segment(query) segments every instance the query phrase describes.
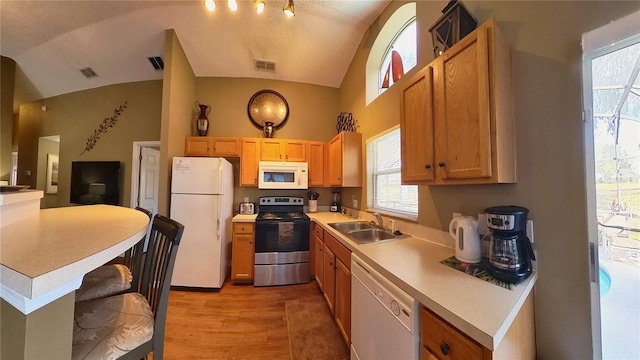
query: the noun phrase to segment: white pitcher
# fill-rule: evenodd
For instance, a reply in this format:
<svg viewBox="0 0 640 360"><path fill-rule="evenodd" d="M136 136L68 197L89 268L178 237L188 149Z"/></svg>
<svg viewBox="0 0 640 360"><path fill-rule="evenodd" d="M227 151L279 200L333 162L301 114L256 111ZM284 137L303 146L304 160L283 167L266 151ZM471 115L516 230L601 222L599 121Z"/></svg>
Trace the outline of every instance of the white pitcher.
<svg viewBox="0 0 640 360"><path fill-rule="evenodd" d="M481 261L481 244L478 231L478 221L474 218L470 216L458 216L453 218L449 225L449 232L455 241L455 256L459 261L467 263L477 263Z"/></svg>

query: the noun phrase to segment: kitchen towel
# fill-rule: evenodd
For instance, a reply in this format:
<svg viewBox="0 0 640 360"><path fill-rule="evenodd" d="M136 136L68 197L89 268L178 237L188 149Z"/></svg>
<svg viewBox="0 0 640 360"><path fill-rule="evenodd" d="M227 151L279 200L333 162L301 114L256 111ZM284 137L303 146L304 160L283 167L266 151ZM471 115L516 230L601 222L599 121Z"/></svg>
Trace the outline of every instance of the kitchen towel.
<svg viewBox="0 0 640 360"><path fill-rule="evenodd" d="M278 246L285 246L294 241L294 222L278 222Z"/></svg>

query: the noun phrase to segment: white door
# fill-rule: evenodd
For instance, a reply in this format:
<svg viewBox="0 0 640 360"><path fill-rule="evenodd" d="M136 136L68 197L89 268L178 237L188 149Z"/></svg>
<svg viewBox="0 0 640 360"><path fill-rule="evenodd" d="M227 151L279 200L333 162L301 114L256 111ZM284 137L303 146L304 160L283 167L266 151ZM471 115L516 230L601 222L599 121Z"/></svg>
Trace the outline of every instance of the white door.
<svg viewBox="0 0 640 360"><path fill-rule="evenodd" d="M223 234L220 233L220 209L222 197L218 195L178 194L171 194L171 218L183 224L185 228L179 247L174 267L171 285L176 286L212 288L220 288L223 283L225 274L221 272L221 262L227 260L221 255Z"/></svg>
<svg viewBox="0 0 640 360"><path fill-rule="evenodd" d="M640 29L638 21L640 12L583 35L583 82L585 121L585 160L590 252L591 258L593 344L594 348L594 359L640 359L640 258L640 207L637 200L640 196L640 109L636 104L640 103Z"/></svg>
<svg viewBox="0 0 640 360"><path fill-rule="evenodd" d="M139 183L138 192L138 206L151 211L155 215L158 211L158 196L159 174L160 151L152 148L142 147L140 157Z"/></svg>

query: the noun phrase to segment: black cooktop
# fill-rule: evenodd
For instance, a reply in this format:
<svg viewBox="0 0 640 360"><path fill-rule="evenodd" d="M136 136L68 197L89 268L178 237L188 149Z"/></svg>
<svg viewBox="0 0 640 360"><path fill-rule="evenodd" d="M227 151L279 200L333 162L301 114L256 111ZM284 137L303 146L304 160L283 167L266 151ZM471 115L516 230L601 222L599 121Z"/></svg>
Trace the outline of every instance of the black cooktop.
<svg viewBox="0 0 640 360"><path fill-rule="evenodd" d="M268 196L266 197L261 197L259 201L260 206L258 216L256 217L256 221L290 221L310 221L309 217L303 212L303 198L294 196Z"/></svg>
<svg viewBox="0 0 640 360"><path fill-rule="evenodd" d="M309 217L305 213L301 212L275 212L263 211L265 212L260 212L256 218L256 221L310 221Z"/></svg>

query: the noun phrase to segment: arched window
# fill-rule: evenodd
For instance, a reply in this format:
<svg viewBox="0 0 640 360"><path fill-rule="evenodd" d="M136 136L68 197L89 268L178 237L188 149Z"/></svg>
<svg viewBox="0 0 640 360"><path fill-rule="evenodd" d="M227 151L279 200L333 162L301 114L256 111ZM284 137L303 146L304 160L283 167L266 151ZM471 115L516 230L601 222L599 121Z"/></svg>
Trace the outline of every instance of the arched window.
<svg viewBox="0 0 640 360"><path fill-rule="evenodd" d="M379 93L382 93L409 70L417 64L417 58L416 21L414 17L402 28L388 48L383 58L379 72Z"/></svg>
<svg viewBox="0 0 640 360"><path fill-rule="evenodd" d="M366 106L374 100L387 88L393 84L394 52L395 56L396 80L417 64L416 13L416 5L414 1L401 6L390 16L378 34L370 50L366 65ZM386 85L385 76L389 69L389 81ZM401 72L397 72L399 68L403 68Z"/></svg>

